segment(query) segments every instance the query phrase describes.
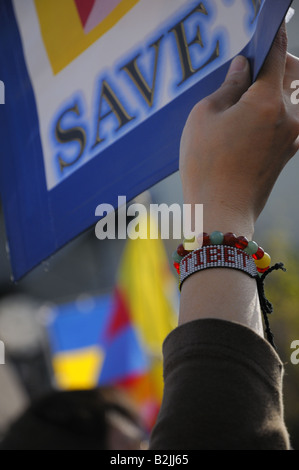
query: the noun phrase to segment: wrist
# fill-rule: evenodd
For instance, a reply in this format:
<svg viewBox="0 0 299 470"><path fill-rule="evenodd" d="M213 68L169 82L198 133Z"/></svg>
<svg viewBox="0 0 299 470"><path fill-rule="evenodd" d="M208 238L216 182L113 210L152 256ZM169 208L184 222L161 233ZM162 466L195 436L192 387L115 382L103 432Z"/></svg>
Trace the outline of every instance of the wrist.
<svg viewBox="0 0 299 470"><path fill-rule="evenodd" d="M249 210L244 210L229 206L227 203L219 202L201 202L198 198L196 203L193 199L185 199L185 204L191 204L191 206L195 206L195 204L203 204L203 232L210 233L216 230L224 233L231 232L235 233L237 235L241 235L245 236L249 239L253 238L255 226L255 219L253 214L251 214ZM191 214L195 214L195 211L191 210Z"/></svg>
<svg viewBox="0 0 299 470"><path fill-rule="evenodd" d="M204 205L203 212L203 231L207 233L211 233L216 230L225 233L230 232L234 233L238 236L242 235L246 237L250 240L253 238L254 232L254 223L251 217L247 217L243 214L239 214L235 212L231 213L228 211L215 210Z"/></svg>

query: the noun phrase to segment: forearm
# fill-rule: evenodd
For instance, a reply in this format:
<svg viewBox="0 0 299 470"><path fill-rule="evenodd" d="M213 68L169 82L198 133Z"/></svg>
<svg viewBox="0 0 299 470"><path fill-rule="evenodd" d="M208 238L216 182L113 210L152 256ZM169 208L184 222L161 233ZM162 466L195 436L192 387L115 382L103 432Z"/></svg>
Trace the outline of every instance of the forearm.
<svg viewBox="0 0 299 470"><path fill-rule="evenodd" d="M282 365L274 349L263 338L257 281L242 271L224 267L218 268L206 265L201 258L189 256L185 259L174 257L181 261L180 272L182 279L179 325L164 342L164 377L165 385L162 405L152 437L151 449L289 449L289 441L284 422L282 399ZM265 205L275 183L284 166L299 148L299 119L297 110L290 104L290 81L299 68L299 63L286 57L286 33L281 29L257 81L251 85L249 65L245 59L238 58L234 61L222 86L214 93L194 106L185 125L180 145L180 172L185 204L204 204L204 220L203 231L210 234L215 231L230 232L253 239L255 224Z"/></svg>
<svg viewBox="0 0 299 470"><path fill-rule="evenodd" d="M179 321L180 325L193 320L208 318L221 319L239 323L252 329L261 336L263 336L263 330L258 297L256 281L243 272L230 269L220 268L215 268L196 273L186 280L182 286Z"/></svg>
<svg viewBox="0 0 299 470"><path fill-rule="evenodd" d="M182 286L180 304L179 325L193 320L207 318L215 318L237 322L254 330L259 335L263 336L263 331L256 280L251 278L241 271L224 268L214 268L195 273L185 280ZM234 217L226 210L220 206L216 208L208 204L204 204L204 231L208 233L218 230L224 233L230 232L252 239L254 230L249 217L244 218L240 215ZM193 205L195 197L186 196L185 200ZM199 204L200 194L196 198Z"/></svg>
<svg viewBox="0 0 299 470"><path fill-rule="evenodd" d="M252 240L256 221L263 209L277 179L285 164L295 153L299 146L298 132L299 121L297 109L290 102L290 82L299 67L298 60L286 56L286 39L285 30L281 29L261 73L257 81L251 85L248 62L239 57L234 61L222 86L214 93L194 106L188 118L182 135L180 149L180 172L185 204L204 204L204 220L203 231L209 233L214 231L233 232L238 236L242 235ZM180 324L196 319L205 318L221 318L238 322L262 334L261 321L256 282L244 273L223 268L206 270L192 275L184 281L181 294L180 317Z"/></svg>

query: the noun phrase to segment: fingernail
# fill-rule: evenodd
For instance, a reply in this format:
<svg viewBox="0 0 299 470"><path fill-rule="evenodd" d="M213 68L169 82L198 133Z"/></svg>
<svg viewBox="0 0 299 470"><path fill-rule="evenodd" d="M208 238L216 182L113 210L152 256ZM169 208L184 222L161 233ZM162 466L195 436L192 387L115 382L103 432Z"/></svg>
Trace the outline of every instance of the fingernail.
<svg viewBox="0 0 299 470"><path fill-rule="evenodd" d="M229 69L228 74L236 73L237 72L241 72L245 70L247 66L248 63L246 58L243 56L238 56L236 57L235 57L231 64Z"/></svg>

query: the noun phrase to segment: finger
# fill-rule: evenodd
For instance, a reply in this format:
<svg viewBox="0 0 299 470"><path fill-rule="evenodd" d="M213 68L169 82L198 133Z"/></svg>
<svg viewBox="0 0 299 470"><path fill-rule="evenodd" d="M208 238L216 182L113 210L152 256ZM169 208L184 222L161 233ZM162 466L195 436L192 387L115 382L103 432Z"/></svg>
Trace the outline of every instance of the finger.
<svg viewBox="0 0 299 470"><path fill-rule="evenodd" d="M232 62L229 69L224 82L221 87L208 98L217 110L224 110L229 108L238 102L242 96L248 89L251 84L250 68L249 63L245 57L241 56L237 56Z"/></svg>
<svg viewBox="0 0 299 470"><path fill-rule="evenodd" d="M299 150L299 134L293 145L293 152L291 156L294 156Z"/></svg>
<svg viewBox="0 0 299 470"><path fill-rule="evenodd" d="M286 65L287 51L287 45L288 43L285 22L284 22L278 32L275 38L267 58L257 78L257 82L262 82L266 83L268 87L277 89L278 88L282 89L283 85Z"/></svg>
<svg viewBox="0 0 299 470"><path fill-rule="evenodd" d="M286 60L286 64L284 80L284 89L289 92L292 93L292 83L299 80L299 59L295 56L288 53L287 56Z"/></svg>

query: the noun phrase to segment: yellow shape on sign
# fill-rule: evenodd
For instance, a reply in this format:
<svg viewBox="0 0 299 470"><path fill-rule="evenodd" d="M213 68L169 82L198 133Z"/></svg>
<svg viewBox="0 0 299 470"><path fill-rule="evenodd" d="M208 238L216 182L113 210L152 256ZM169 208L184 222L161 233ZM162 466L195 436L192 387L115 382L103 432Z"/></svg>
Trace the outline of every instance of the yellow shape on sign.
<svg viewBox="0 0 299 470"><path fill-rule="evenodd" d="M34 0L43 40L54 75L58 73L108 31L141 0L121 0L115 8L98 24L88 33L85 32L74 0Z"/></svg>

